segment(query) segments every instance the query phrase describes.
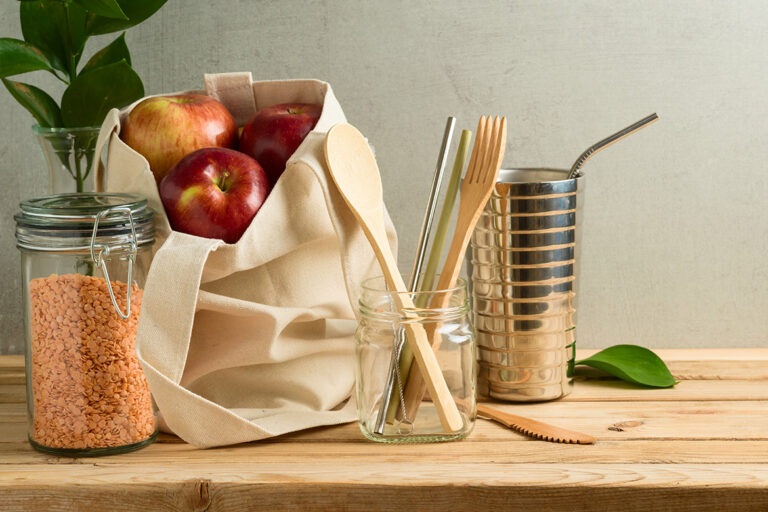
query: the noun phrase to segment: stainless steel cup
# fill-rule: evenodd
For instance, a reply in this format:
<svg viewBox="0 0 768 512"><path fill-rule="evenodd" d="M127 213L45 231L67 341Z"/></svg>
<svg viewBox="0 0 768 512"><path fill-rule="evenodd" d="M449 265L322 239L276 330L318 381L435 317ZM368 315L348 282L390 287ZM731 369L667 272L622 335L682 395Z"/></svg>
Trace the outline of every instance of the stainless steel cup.
<svg viewBox="0 0 768 512"><path fill-rule="evenodd" d="M479 220L467 253L471 282L479 363L478 388L481 393L497 399L512 401L542 401L560 398L571 392L575 346L577 283L584 184L583 176L567 179L568 170L536 169L502 169L494 192Z"/></svg>

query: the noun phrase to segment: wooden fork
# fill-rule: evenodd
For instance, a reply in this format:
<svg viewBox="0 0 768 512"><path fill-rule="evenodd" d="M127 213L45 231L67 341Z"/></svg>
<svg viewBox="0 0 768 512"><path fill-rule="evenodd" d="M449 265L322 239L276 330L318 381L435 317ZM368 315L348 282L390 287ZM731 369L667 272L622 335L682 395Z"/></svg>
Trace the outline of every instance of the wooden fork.
<svg viewBox="0 0 768 512"><path fill-rule="evenodd" d="M477 222L494 189L505 152L507 127L506 118L482 116L478 123L477 133L466 174L460 190L459 210L454 235L441 273L435 290L448 290L455 287L461 268L464 254ZM412 421L426 392L426 385L422 376L416 367L409 372L404 392L404 400L407 418ZM446 307L451 298L451 293L436 294L429 307L437 309ZM442 337L433 335L437 326L433 324L427 327L433 349L438 350ZM402 418L402 411L398 411L398 418Z"/></svg>

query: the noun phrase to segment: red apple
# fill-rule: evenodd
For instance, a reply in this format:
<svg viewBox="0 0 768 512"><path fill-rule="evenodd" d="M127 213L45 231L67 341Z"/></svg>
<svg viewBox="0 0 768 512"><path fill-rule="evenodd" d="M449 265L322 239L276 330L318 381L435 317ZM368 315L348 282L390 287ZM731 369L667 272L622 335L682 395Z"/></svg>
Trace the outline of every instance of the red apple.
<svg viewBox="0 0 768 512"><path fill-rule="evenodd" d="M237 140L237 128L233 117L223 104L210 96L195 94L149 97L136 105L128 115L121 128L121 137L128 145L146 158L158 183L179 160L193 151L206 147L235 147Z"/></svg>
<svg viewBox="0 0 768 512"><path fill-rule="evenodd" d="M260 164L249 156L234 150L222 148L204 148L187 155L179 161L160 183L159 192L171 225L174 230L206 238L220 239L228 243L236 243L248 227L265 200L270 189L267 177Z"/></svg>
<svg viewBox="0 0 768 512"><path fill-rule="evenodd" d="M322 110L322 105L295 103L285 103L264 108L252 116L245 126L240 137L240 150L253 157L263 166L273 186L285 169L287 160L291 157L306 136L315 126Z"/></svg>

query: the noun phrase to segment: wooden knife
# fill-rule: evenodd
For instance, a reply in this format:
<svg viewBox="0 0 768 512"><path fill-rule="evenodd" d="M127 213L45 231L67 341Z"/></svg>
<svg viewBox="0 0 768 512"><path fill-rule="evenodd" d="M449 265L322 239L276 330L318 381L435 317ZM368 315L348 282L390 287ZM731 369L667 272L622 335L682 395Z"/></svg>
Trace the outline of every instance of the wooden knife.
<svg viewBox="0 0 768 512"><path fill-rule="evenodd" d="M477 404L477 411L479 416L495 421L523 434L541 440L551 442L573 444L591 444L595 443L596 439L589 435L554 426L541 422L504 412L484 404Z"/></svg>

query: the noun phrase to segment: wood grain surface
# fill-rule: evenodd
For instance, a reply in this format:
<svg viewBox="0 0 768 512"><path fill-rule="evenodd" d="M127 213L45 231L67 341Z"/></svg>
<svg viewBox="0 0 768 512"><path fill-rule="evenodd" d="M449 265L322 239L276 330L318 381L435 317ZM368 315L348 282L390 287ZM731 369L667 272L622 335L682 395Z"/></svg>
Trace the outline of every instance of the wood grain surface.
<svg viewBox="0 0 768 512"><path fill-rule="evenodd" d="M681 383L671 390L635 389L593 371L579 378L573 394L563 401L536 404L497 404L504 410L594 435L599 441L592 446L554 444L531 440L494 423L478 419L473 435L461 442L412 446L375 444L364 439L354 423L287 435L267 442L200 451L171 435L161 434L158 442L138 452L108 457L76 459L52 456L32 450L26 440L23 359L15 355L0 358L0 510L81 510L392 510L614 510L629 511L768 510L768 350L736 351L669 350L659 352Z"/></svg>

